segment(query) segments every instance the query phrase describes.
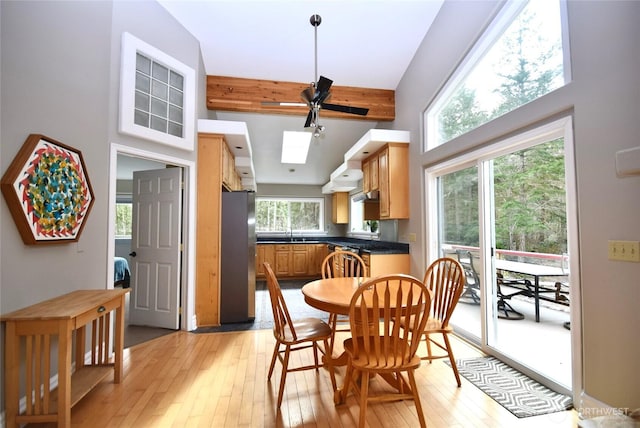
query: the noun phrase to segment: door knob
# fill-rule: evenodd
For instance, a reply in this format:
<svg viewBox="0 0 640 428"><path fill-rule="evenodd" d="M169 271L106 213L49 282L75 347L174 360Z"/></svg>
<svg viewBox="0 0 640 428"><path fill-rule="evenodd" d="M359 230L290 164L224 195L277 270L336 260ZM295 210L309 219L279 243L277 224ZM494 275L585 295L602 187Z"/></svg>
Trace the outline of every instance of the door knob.
<svg viewBox="0 0 640 428"><path fill-rule="evenodd" d="M136 257L137 253L134 251L130 253L129 252L129 256L134 257Z"/></svg>

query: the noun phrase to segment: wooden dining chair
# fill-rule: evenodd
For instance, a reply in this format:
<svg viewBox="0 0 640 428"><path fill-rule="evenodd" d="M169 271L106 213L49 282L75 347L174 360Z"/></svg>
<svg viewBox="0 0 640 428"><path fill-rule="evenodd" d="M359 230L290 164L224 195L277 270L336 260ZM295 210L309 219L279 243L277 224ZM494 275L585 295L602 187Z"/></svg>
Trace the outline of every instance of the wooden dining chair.
<svg viewBox="0 0 640 428"><path fill-rule="evenodd" d="M347 277L367 277L367 272L366 265L363 259L357 254L353 252L338 250L335 251L327 255L323 261L321 266L322 278Z"/></svg>
<svg viewBox="0 0 640 428"><path fill-rule="evenodd" d="M368 277L366 264L362 258L357 254L349 251L336 250L326 256L321 266L322 279L340 277ZM334 332L339 331L349 331L349 321L348 317L341 316L331 313L328 321ZM333 348L334 337L332 337L331 344ZM343 327L338 327L338 325L343 325Z"/></svg>
<svg viewBox="0 0 640 428"><path fill-rule="evenodd" d="M426 326L431 302L431 294L421 281L411 276L398 274L378 277L364 282L356 291L351 299L349 315L352 337L344 341L344 347L348 357L345 379L345 387L337 401L342 403L352 389L356 391L360 404L359 427L364 428L368 403L372 401L395 401L401 399L412 399L415 404L421 428L426 425L415 379L414 372L420 365L421 360L416 354L422 332ZM395 386L397 391L382 393L370 396L369 379L376 373ZM404 324L409 328L402 329L392 320L401 318L407 320ZM403 373L407 375L409 381L408 387Z"/></svg>
<svg viewBox="0 0 640 428"><path fill-rule="evenodd" d="M432 303L428 321L423 333L427 349L427 355L420 358L431 362L435 359L448 358L457 381L457 385L461 387L461 382L454 356L448 336L454 330L449 324L450 319L464 289L465 285L465 273L460 263L452 258L444 257L436 260L428 266L423 280L424 284L432 293ZM433 354L432 349L432 343L447 353L445 354ZM400 324L403 328L411 330L411 326L406 324L404 319L401 319ZM444 343L437 342L433 336L441 333Z"/></svg>
<svg viewBox="0 0 640 428"><path fill-rule="evenodd" d="M465 273L459 262L452 258L444 257L436 260L427 268L423 281L425 286L431 291L433 299L430 314L424 333L425 340L427 347L427 356L420 357L431 362L435 359L446 358L448 357L459 388L462 385L448 335L452 333L454 329L448 324L465 286ZM434 355L432 351L432 343L447 353ZM444 344L434 340L433 336L441 333Z"/></svg>
<svg viewBox="0 0 640 428"><path fill-rule="evenodd" d="M277 409L281 408L287 373L302 370L317 369L323 366L318 357L318 349L324 354L329 347L329 340L332 335L332 330L330 326L319 318L307 318L296 320L291 319L287 306L281 291L279 283L269 263L265 261L264 266L273 314L274 320L273 334L276 341L268 374L269 382L274 370L276 359L283 365L277 401ZM307 348L313 348L314 364L294 367L289 367L290 352L301 350ZM336 382L330 358L322 358L330 374L333 390L336 391ZM324 348L320 349L317 343L323 341Z"/></svg>

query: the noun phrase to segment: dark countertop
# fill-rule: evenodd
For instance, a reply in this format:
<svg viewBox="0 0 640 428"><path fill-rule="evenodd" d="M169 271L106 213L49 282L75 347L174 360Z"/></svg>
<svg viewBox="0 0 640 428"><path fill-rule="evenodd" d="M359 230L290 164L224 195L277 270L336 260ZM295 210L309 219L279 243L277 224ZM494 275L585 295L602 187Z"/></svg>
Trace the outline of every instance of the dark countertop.
<svg viewBox="0 0 640 428"><path fill-rule="evenodd" d="M346 237L295 237L292 239L289 237L264 237L257 239L257 244L312 244L325 243L339 247L344 247L357 248L361 253L378 254L409 254L409 244L396 242L362 239Z"/></svg>

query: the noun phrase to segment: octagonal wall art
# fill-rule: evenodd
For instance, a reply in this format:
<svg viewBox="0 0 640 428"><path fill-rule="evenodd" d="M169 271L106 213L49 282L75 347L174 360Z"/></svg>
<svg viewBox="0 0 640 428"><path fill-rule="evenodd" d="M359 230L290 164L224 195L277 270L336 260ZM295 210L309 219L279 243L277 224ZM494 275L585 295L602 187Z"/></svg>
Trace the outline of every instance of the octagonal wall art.
<svg viewBox="0 0 640 428"><path fill-rule="evenodd" d="M1 190L24 243L29 245L38 244L49 244L78 241L94 200L93 193L81 152L41 134L30 134L1 180Z"/></svg>

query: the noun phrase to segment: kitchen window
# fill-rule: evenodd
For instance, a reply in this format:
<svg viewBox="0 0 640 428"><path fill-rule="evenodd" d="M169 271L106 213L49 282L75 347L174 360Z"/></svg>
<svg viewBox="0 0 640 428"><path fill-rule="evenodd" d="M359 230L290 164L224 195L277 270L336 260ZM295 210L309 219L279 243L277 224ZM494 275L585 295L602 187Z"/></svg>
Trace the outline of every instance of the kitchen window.
<svg viewBox="0 0 640 428"><path fill-rule="evenodd" d="M320 198L256 198L256 206L255 210L256 228L256 233L300 233L315 233L324 232L324 199Z"/></svg>
<svg viewBox="0 0 640 428"><path fill-rule="evenodd" d="M365 202L359 197L363 194L358 194L356 195L351 195L350 200L350 218L349 229L352 234L360 235L364 234L377 236L378 232L378 220L365 220Z"/></svg>

